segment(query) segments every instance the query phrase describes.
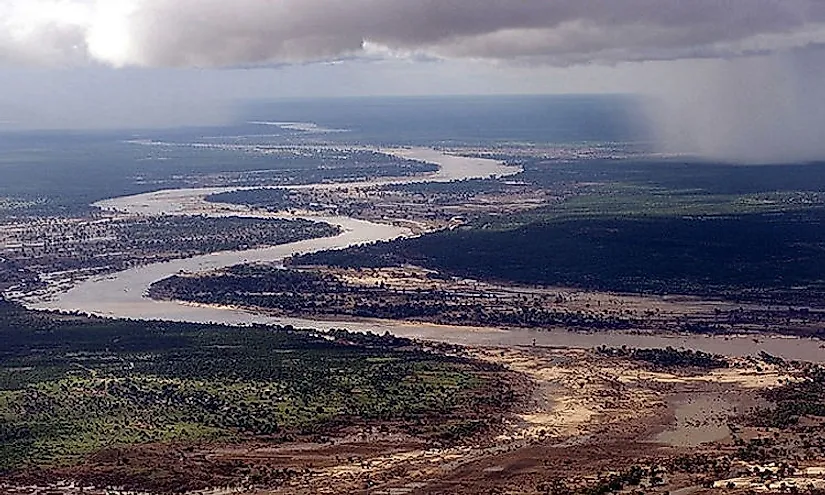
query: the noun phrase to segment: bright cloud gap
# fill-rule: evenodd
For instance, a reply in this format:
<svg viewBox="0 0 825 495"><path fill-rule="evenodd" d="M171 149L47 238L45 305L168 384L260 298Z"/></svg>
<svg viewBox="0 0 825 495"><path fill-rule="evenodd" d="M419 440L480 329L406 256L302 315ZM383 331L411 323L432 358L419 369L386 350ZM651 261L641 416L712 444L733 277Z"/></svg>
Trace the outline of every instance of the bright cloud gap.
<svg viewBox="0 0 825 495"><path fill-rule="evenodd" d="M323 0L239 0L232 2L219 0L0 0L0 60L13 63L52 64L105 63L113 66L214 67L243 64L315 61L364 54L364 43L390 53L413 53L441 57L465 57L499 59L527 58L558 66L579 63L736 56L805 47L825 42L825 5L819 0L756 0L745 2L706 0L677 1L673 0L522 0L504 3L498 0L452 0L411 2L407 0L350 0L342 3Z"/></svg>
<svg viewBox="0 0 825 495"><path fill-rule="evenodd" d="M0 0L0 65L62 67L92 66L160 68L215 68L339 61L353 58L407 60L488 60L507 64L559 66L690 60L709 60L700 71L687 74L678 70L655 86L639 83L640 91L655 94L663 104L652 113L663 148L687 149L709 158L750 163L825 159L825 98L822 48L825 44L825 3L820 0L752 0L740 2L724 0L451 0L429 1L391 0L276 0Z"/></svg>

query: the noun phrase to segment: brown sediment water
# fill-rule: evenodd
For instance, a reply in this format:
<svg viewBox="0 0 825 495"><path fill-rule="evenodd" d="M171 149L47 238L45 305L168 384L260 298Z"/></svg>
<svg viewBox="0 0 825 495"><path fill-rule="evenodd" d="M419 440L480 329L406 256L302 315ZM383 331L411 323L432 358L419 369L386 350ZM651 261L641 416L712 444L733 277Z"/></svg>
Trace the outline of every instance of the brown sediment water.
<svg viewBox="0 0 825 495"><path fill-rule="evenodd" d="M763 351L783 358L811 361L825 361L825 347L814 340L771 336L755 339L751 336L727 337L618 332L579 333L563 330L547 331L541 330L453 327L392 321L324 321L279 317L233 308L224 308L150 299L144 295L151 284L179 273L199 273L251 262L280 263L291 256L414 235L409 228L351 218L263 212L236 206L208 203L204 198L210 194L236 190L240 188L209 188L169 190L107 200L97 203L102 209L135 215L181 215L192 214L301 219L323 222L340 227L341 235L303 241L267 248L243 251L223 252L143 266L82 281L68 290L56 288L41 294L19 295L15 298L31 309L77 312L115 318L180 321L236 325L275 324L322 330L345 328L355 331L389 332L398 336L477 346L524 346L595 347L600 345L650 348L671 346L689 348L731 356L753 355ZM416 148L384 151L395 156L434 163L440 166L440 171L426 176L369 181L356 183L297 186L297 188L372 187L377 185L445 181L513 175L520 169L493 160L457 156L430 149Z"/></svg>

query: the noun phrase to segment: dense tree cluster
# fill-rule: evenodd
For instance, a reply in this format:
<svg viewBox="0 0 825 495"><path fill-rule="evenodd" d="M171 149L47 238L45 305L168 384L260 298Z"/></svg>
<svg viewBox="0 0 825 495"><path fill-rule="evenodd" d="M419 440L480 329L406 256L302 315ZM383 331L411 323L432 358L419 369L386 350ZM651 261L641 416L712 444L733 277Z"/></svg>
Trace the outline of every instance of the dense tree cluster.
<svg viewBox="0 0 825 495"><path fill-rule="evenodd" d="M141 264L188 257L220 251L254 249L315 238L337 235L341 230L329 224L299 220L266 219L233 217L217 218L202 216L164 216L149 218L72 220L47 218L21 223L10 228L15 234L6 237L6 244L0 247L0 290L15 284L26 283L34 287L39 282L36 273L47 273L81 271L89 274L115 271Z"/></svg>
<svg viewBox="0 0 825 495"><path fill-rule="evenodd" d="M728 367L729 363L724 357L697 350L685 349L676 349L672 347L667 347L663 349L654 348L650 349L623 348L612 348L601 346L595 350L599 354L610 357L621 357L643 362L659 368L695 368L709 370Z"/></svg>
<svg viewBox="0 0 825 495"><path fill-rule="evenodd" d="M796 426L802 417L811 416L825 419L825 367L814 364L804 364L799 374L799 379L769 391L765 394L765 398L774 404L770 407L757 409L748 418L750 423L759 426L782 428L791 428Z"/></svg>
<svg viewBox="0 0 825 495"><path fill-rule="evenodd" d="M266 209L272 211L276 211L285 210L291 208L305 208L309 206L310 201L304 197L300 191L278 188L264 188L260 189L241 190L208 195L205 199L210 202L217 203L233 204L247 206L258 209Z"/></svg>
<svg viewBox="0 0 825 495"><path fill-rule="evenodd" d="M309 254L295 258L295 265L326 265L338 267L382 267L412 264L463 277L553 286L565 286L625 292L674 293L705 295L791 304L821 304L825 297L825 256L825 211L727 216L640 218L589 218L547 221L518 225L518 218L509 220L517 225L513 228L495 229L478 222L473 228L439 232L416 238L358 246L344 250Z"/></svg>
<svg viewBox="0 0 825 495"><path fill-rule="evenodd" d="M452 325L509 326L540 328L559 326L584 329L630 329L634 320L625 315L575 311L554 307L554 296L547 294L527 294L516 297L482 292L390 288L382 285L368 286L346 283L330 274L282 269L258 265L240 265L217 273L195 276L174 276L153 284L149 291L150 297L204 303L264 308L295 316L324 315L390 319L406 319Z"/></svg>

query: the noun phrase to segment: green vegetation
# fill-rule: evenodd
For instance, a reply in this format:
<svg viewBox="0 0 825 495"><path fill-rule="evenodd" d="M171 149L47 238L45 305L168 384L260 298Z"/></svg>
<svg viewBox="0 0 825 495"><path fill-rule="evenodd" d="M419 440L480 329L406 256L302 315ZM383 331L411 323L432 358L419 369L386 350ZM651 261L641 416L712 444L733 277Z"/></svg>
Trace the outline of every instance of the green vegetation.
<svg viewBox="0 0 825 495"><path fill-rule="evenodd" d="M202 303L261 308L292 316L350 316L366 318L403 319L452 325L507 326L546 328L557 326L585 329L629 329L635 321L631 318L620 314L601 314L561 309L557 305L559 294L530 294L494 293L488 290L475 290L464 287L452 290L431 285L425 288L397 288L379 284L371 286L348 283L331 274L289 270L260 265L240 265L216 272L195 276L172 276L150 286L149 295L154 298Z"/></svg>
<svg viewBox="0 0 825 495"><path fill-rule="evenodd" d="M602 346L597 348L596 352L604 356L626 358L647 363L658 368L673 368L677 369L690 368L695 368L703 370L709 370L728 367L729 363L723 357L699 351L687 349L676 349L672 347L647 349L610 348Z"/></svg>
<svg viewBox="0 0 825 495"><path fill-rule="evenodd" d="M799 379L791 382L767 392L764 397L771 402L774 406L755 410L748 418L748 423L757 426L780 428L791 428L797 426L803 417L817 417L825 421L825 367L815 364L804 364L797 374Z"/></svg>
<svg viewBox="0 0 825 495"><path fill-rule="evenodd" d="M5 245L0 246L0 291L12 286L36 288L41 282L36 274L82 270L88 274L117 271L141 264L194 256L221 251L255 249L315 238L337 235L341 231L332 225L304 220L289 220L229 217L225 218L214 218L202 216L164 216L152 218L108 219L91 219L66 222L52 218L10 223Z"/></svg>
<svg viewBox="0 0 825 495"><path fill-rule="evenodd" d="M296 265L329 265L339 267L380 267L413 264L457 276L496 281L627 292L677 293L796 305L821 305L825 299L825 167L816 164L751 167L661 160L549 160L522 157L523 174L501 181L470 181L453 184L428 184L388 187L437 201L452 198L468 202L486 190L504 191L505 184L517 183L527 191L543 191L546 202L526 211L467 213L468 226L409 239L296 258ZM522 194L509 193L515 205Z"/></svg>
<svg viewBox="0 0 825 495"><path fill-rule="evenodd" d="M551 187L560 184L623 184L646 190L668 191L672 194L688 194L708 196L720 196L802 192L815 193L825 190L825 166L821 164L788 164L747 166L691 161L663 160L613 159L594 160L576 159L564 161L534 159L524 162L525 172L517 178L539 186Z"/></svg>
<svg viewBox="0 0 825 495"><path fill-rule="evenodd" d="M0 473L10 474L34 467L72 466L105 449L158 444L195 445L216 442L281 442L307 435L326 435L352 425L384 424L424 438L457 440L463 434L489 427L515 398L502 370L476 361L423 351L409 341L389 336L361 335L338 330L326 337L289 328L241 328L158 322L113 321L76 316L34 313L0 302L0 425Z"/></svg>
<svg viewBox="0 0 825 495"><path fill-rule="evenodd" d="M581 195L574 196L549 208L539 208L521 218L522 225L528 217L533 221L540 221L585 218L666 217L682 216L735 215L799 211L825 206L825 196L820 192L773 192L738 195L734 194L706 194L700 191L691 191L671 190L638 186L631 184L600 184L585 187L579 191ZM503 222L494 219L492 225Z"/></svg>
<svg viewBox="0 0 825 495"><path fill-rule="evenodd" d="M624 490L626 486L634 487L638 487L642 485L643 481L647 481L649 486L656 486L662 483L660 474L656 467L644 468L637 466L632 466L631 468L616 474L610 474L603 478L599 479L596 484L582 491L586 495L604 495L611 493L620 492Z"/></svg>
<svg viewBox="0 0 825 495"><path fill-rule="evenodd" d="M295 259L294 264L346 267L372 267L414 264L457 276L553 286L567 286L627 292L680 293L729 297L735 299L817 304L825 299L825 211L813 211L725 216L641 218L589 218L531 223L510 230L487 229L478 226L465 230L444 231L421 237L302 256Z"/></svg>
<svg viewBox="0 0 825 495"><path fill-rule="evenodd" d="M41 132L0 133L0 196L21 206L8 213L15 215L57 216L85 214L95 210L89 205L101 199L174 188L229 186L254 187L321 182L358 180L366 177L393 176L434 171L433 165L398 158L367 150L354 150L343 147L319 145L318 141L301 143L287 136L237 141L231 137L241 129L219 129L183 129L140 134L138 139L133 132L91 132L87 133ZM214 135L229 132L225 139Z"/></svg>

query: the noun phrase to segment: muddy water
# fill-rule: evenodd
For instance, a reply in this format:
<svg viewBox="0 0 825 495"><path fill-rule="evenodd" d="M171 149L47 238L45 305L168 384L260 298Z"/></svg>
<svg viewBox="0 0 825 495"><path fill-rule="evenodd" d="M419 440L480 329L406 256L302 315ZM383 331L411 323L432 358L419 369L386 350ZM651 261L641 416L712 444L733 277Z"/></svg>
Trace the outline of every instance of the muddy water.
<svg viewBox="0 0 825 495"><path fill-rule="evenodd" d="M751 355L763 351L790 359L825 361L825 346L811 340L780 338L728 338L697 336L640 335L620 332L605 332L586 334L563 331L506 330L486 328L447 327L435 325L385 321L342 322L273 317L232 308L209 307L154 300L145 297L145 292L152 283L182 272L196 273L248 262L280 262L293 255L331 249L339 249L354 245L412 235L408 229L349 218L306 215L290 216L252 211L237 206L208 204L203 200L206 195L238 188L214 188L164 191L103 201L97 204L105 209L136 215L193 214L299 218L326 222L341 227L342 233L336 237L308 240L265 249L219 253L149 265L83 281L69 290L54 290L47 294L18 298L31 309L53 309L124 318L232 324L279 324L318 329L345 328L357 331L389 332L400 336L471 345L522 346L530 345L551 346L594 347L599 345L639 347L684 347L733 356ZM427 149L390 151L395 155L439 164L442 170L428 177L392 179L350 184L349 187L369 187L380 184L455 180L516 174L517 169L492 160L458 157ZM327 185L299 187L336 187Z"/></svg>
<svg viewBox="0 0 825 495"><path fill-rule="evenodd" d="M655 438L656 442L678 447L695 447L706 443L722 441L728 438L731 433L727 425L729 418L737 412L737 402L728 399L722 392L716 394L702 394L681 398L675 405L674 411L675 421L673 428L661 433Z"/></svg>

